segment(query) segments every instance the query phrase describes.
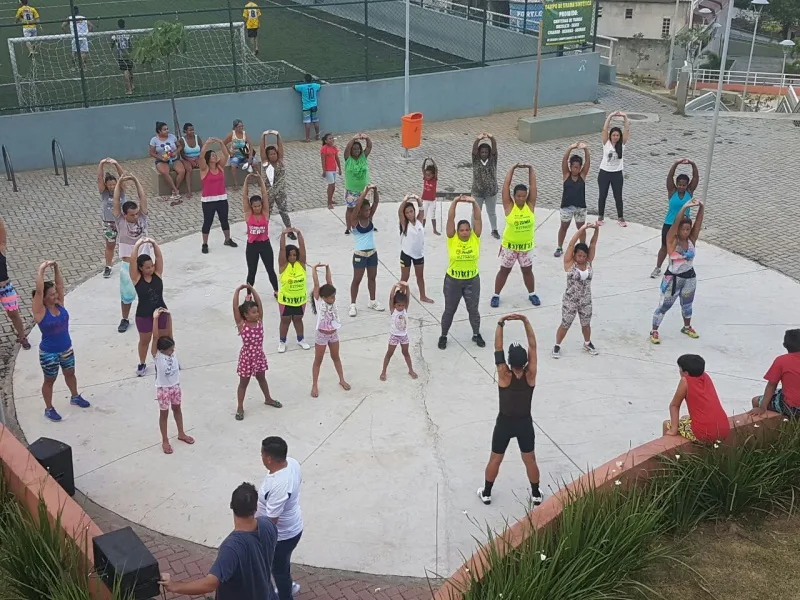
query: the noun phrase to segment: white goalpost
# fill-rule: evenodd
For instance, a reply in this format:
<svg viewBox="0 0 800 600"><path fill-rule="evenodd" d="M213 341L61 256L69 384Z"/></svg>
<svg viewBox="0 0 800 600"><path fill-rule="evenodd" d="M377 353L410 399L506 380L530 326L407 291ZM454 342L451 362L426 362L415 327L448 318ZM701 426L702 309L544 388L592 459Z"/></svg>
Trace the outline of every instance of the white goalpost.
<svg viewBox="0 0 800 600"><path fill-rule="evenodd" d="M18 37L7 39L11 67L20 108L32 111L84 106L85 99L91 105L113 104L126 101L126 90L123 74L129 68L135 85L134 99L151 99L167 97L166 64L157 64L148 69L134 63L132 59L137 39L152 32L150 28L95 32L79 35L79 49L84 55L83 78L79 66L80 55L75 53L75 34L44 35L33 38ZM244 22L185 26L189 40L185 52L171 58L172 82L178 94L184 96L202 95L233 91L235 86L242 90L270 87L279 81L284 70L281 62L264 62L254 55L247 43ZM34 54L29 53L28 43L34 43ZM118 39L126 42L117 44Z"/></svg>

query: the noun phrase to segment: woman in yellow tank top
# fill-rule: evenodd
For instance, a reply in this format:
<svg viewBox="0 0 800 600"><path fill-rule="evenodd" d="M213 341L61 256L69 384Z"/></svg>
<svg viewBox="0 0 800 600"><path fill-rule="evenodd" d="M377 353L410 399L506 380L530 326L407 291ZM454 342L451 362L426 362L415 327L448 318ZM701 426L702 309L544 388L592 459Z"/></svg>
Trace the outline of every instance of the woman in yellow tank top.
<svg viewBox="0 0 800 600"><path fill-rule="evenodd" d="M502 197L506 220L499 254L501 265L495 280L495 289L490 305L496 308L500 303L500 294L515 263L519 264L530 302L535 306L542 304L535 292L535 282L532 267L535 227L535 218L534 211L537 199L536 174L531 164L517 164L510 169L506 176L502 191ZM528 186L520 183L514 187L512 199L510 186L516 169L528 169Z"/></svg>
<svg viewBox="0 0 800 600"><path fill-rule="evenodd" d="M474 198L462 195L455 198L449 209L446 230L449 264L444 280L443 291L445 306L441 322L442 328L438 344L439 349L445 349L447 345L447 337L453 318L463 297L473 332L472 341L482 348L486 345L480 333L480 315L478 309L480 297L480 280L478 264L480 253L480 237L482 230L481 211L480 207ZM455 215L457 205L462 202L472 204L474 230L468 220L460 220L456 226Z"/></svg>
<svg viewBox="0 0 800 600"><path fill-rule="evenodd" d="M283 230L280 241L279 264L279 285L278 300L280 316L279 333L280 339L278 347L279 354L285 352L289 326L293 323L297 336L297 343L304 350L310 349L310 345L304 340L303 316L308 298L306 279L306 251L304 239L302 234L297 228L288 228ZM286 245L286 237L292 233L296 235L298 246Z"/></svg>

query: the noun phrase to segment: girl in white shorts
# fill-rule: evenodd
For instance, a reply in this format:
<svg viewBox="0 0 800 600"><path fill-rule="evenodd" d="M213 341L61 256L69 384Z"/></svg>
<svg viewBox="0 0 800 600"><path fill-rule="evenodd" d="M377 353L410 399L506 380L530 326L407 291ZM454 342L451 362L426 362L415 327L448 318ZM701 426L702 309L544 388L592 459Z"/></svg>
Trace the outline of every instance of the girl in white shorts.
<svg viewBox="0 0 800 600"><path fill-rule="evenodd" d="M312 311L317 317L315 347L315 356L312 371L313 381L312 385L311 396L315 398L319 396L318 383L321 364L328 347L339 379L339 385L346 391L352 389L344 378L342 365L339 353L339 342L338 331L341 326L337 307L335 303L336 297L336 289L332 284L332 278L330 268L327 264L317 263L312 268L312 275L314 285ZM326 283L320 286L317 269L325 267Z"/></svg>

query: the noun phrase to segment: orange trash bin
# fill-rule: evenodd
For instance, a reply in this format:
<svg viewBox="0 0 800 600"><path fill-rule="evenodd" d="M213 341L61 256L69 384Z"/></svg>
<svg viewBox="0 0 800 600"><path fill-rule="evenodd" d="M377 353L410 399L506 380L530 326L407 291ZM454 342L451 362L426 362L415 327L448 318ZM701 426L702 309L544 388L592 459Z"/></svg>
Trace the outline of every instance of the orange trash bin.
<svg viewBox="0 0 800 600"><path fill-rule="evenodd" d="M401 146L406 149L411 149L419 147L421 143L423 117L422 113L417 112L402 116L401 135Z"/></svg>

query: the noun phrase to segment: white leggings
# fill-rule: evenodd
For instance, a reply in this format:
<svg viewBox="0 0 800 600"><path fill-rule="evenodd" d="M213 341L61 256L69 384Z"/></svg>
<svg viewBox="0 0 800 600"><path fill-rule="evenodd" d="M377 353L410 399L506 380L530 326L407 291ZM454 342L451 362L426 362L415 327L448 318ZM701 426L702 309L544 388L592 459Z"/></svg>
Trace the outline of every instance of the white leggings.
<svg viewBox="0 0 800 600"><path fill-rule="evenodd" d="M441 200L423 200L423 204L424 216L426 223L430 220L437 220L437 215L441 216ZM432 216L428 216L431 214L432 212Z"/></svg>

